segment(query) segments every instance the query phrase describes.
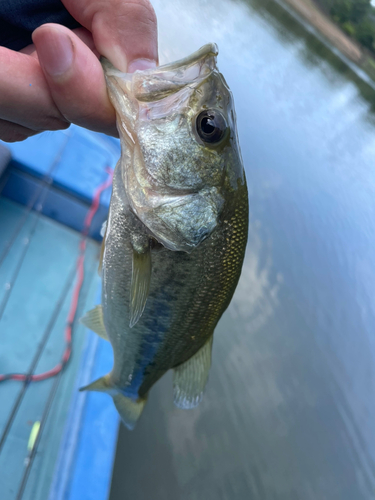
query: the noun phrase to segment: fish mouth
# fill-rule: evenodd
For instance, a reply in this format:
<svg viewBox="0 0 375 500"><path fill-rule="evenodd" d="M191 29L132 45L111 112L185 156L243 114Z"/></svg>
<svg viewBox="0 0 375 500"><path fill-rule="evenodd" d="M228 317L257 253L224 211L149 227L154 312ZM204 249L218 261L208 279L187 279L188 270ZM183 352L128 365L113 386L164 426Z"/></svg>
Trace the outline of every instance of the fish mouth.
<svg viewBox="0 0 375 500"><path fill-rule="evenodd" d="M208 58L214 58L216 63L216 58L219 52L216 43L210 43L205 45L190 55L171 63L167 63L163 65L154 68L143 70L138 70L134 73L123 73L116 69L108 59L102 56L100 59L105 75L109 77L112 76L118 77L121 75L122 78L131 79L134 74L148 75L162 73L167 73L184 67L188 68L202 62Z"/></svg>
<svg viewBox="0 0 375 500"><path fill-rule="evenodd" d="M192 54L175 62L169 63L158 67L145 70L138 70L133 73L124 73L115 68L108 59L101 57L101 62L106 80L109 97L116 111L118 128L121 140L126 143L127 147L132 149L136 141L134 130L140 111L145 112L144 105L152 105L152 109L164 114L170 111L175 95L178 106L182 97L181 93L190 91L202 84L216 69L216 58L218 54L218 46L214 43L208 43Z"/></svg>
<svg viewBox="0 0 375 500"><path fill-rule="evenodd" d="M190 55L171 63L166 64L150 70L145 71L157 71L155 70L169 71L178 69L181 67L194 65L200 61L209 57L217 57L219 52L216 43L210 43L203 46L199 49Z"/></svg>
<svg viewBox="0 0 375 500"><path fill-rule="evenodd" d="M197 86L215 70L216 66L216 58L218 54L218 46L214 43L210 43L205 45L192 54L175 62L170 63L157 67L145 70L137 70L134 74L122 73L113 66L108 59L102 57L101 62L109 89L117 83L123 92L131 93L137 101L144 102L154 102L164 98L174 93L187 86ZM112 102L117 110L116 102L119 97L114 91L114 100L110 94Z"/></svg>

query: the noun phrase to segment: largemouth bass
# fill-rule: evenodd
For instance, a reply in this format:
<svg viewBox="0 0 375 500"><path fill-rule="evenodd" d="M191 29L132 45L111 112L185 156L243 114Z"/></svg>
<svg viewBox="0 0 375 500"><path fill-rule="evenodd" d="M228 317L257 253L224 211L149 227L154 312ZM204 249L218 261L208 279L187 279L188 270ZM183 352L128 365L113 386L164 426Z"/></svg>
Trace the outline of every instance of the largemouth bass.
<svg viewBox="0 0 375 500"><path fill-rule="evenodd" d="M193 408L200 402L208 377L214 328L229 304L240 276L247 238L248 218L248 200L245 176L237 137L235 111L231 92L216 66L217 46L211 43L185 59L150 70L126 74L119 72L106 59L102 60L109 95L116 112L122 153L114 173L112 196L102 249L102 304L85 315L83 322L113 345L114 365L111 372L83 389L107 392L111 395L125 425L132 430L141 413L151 387L168 369L173 369L174 402L180 408Z"/></svg>

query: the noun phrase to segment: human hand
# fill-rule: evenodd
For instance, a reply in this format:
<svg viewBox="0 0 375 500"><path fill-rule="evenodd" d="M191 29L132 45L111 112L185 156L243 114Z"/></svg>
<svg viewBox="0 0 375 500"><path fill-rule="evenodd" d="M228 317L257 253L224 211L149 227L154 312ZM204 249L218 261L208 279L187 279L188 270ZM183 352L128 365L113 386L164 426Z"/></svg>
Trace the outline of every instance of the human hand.
<svg viewBox="0 0 375 500"><path fill-rule="evenodd" d="M45 24L36 29L33 34L33 44L18 52L0 46L0 139L9 142L20 141L45 130L67 129L72 122L88 129L117 136L114 110L108 99L104 76L98 57L104 54L119 70L131 72L155 66L158 60L157 49L157 30L156 17L149 0L62 0L67 10L84 27L72 30L57 24Z"/></svg>

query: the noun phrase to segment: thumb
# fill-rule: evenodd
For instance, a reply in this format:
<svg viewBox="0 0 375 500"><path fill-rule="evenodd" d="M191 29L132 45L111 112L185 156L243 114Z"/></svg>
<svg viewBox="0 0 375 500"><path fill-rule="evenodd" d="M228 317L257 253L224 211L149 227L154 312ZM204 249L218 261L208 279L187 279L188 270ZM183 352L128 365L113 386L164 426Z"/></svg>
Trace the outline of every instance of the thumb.
<svg viewBox="0 0 375 500"><path fill-rule="evenodd" d="M74 33L67 28L56 24L46 24L33 31L33 41L36 48L40 64L47 82L54 102L63 116L68 121L89 129L117 136L115 124L115 112L108 98L103 71L99 60L89 47ZM90 33L79 33L82 38L86 37L90 41Z"/></svg>
<svg viewBox="0 0 375 500"><path fill-rule="evenodd" d="M102 55L106 57L120 70L126 72L131 72L137 69L145 69L156 65L158 60L157 45L157 24L155 12L148 0L79 0L62 0L66 8L77 21L92 33L96 49Z"/></svg>

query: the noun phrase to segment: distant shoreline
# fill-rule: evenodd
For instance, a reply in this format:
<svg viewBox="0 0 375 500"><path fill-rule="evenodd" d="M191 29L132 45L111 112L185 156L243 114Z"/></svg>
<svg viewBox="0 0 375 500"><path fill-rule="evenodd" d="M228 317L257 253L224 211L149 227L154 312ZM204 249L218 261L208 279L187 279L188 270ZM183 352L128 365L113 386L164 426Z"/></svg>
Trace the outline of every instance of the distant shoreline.
<svg viewBox="0 0 375 500"><path fill-rule="evenodd" d="M367 51L359 44L343 32L334 22L330 20L312 0L278 0L288 5L317 30L318 30L323 37L334 46L346 57L352 62L359 66L363 70L375 81L375 59L369 55Z"/></svg>

